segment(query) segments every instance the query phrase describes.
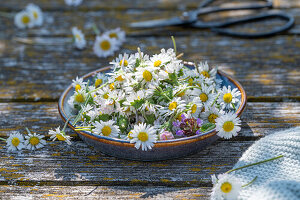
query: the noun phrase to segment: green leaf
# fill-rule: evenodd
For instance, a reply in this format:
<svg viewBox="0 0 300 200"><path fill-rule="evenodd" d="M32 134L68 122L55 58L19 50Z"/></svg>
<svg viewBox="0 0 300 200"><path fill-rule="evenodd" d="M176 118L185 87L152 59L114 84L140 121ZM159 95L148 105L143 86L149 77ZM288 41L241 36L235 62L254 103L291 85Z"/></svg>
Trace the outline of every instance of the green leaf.
<svg viewBox="0 0 300 200"><path fill-rule="evenodd" d="M118 125L121 131L122 132L126 131L127 128L129 123L128 118L124 116L119 116L121 117L118 117L117 121L117 125Z"/></svg>
<svg viewBox="0 0 300 200"><path fill-rule="evenodd" d="M155 114L149 114L151 115L146 115L148 125L149 124L154 124L154 122L156 119Z"/></svg>
<svg viewBox="0 0 300 200"><path fill-rule="evenodd" d="M136 58L138 59L136 59L135 68L139 67L140 63L140 59Z"/></svg>
<svg viewBox="0 0 300 200"><path fill-rule="evenodd" d="M130 104L135 108L138 109L145 103L145 100L143 99L139 100L136 100Z"/></svg>
<svg viewBox="0 0 300 200"><path fill-rule="evenodd" d="M205 124L204 123L201 127L201 130L202 132L206 132L215 128L217 126L214 124L209 122Z"/></svg>
<svg viewBox="0 0 300 200"><path fill-rule="evenodd" d="M103 115L99 115L99 120L105 121L105 122L109 120L110 119L110 115L106 114L101 114Z"/></svg>

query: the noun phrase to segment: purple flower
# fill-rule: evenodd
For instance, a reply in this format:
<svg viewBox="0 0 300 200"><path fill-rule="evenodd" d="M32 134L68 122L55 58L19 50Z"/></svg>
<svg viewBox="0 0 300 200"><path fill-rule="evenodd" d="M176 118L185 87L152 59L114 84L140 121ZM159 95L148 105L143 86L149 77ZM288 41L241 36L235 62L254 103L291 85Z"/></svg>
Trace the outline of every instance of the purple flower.
<svg viewBox="0 0 300 200"><path fill-rule="evenodd" d="M168 131L165 131L161 133L160 136L160 140L165 140L174 139L174 137L172 133Z"/></svg>
<svg viewBox="0 0 300 200"><path fill-rule="evenodd" d="M201 134L201 131L199 130L197 130L195 134L197 135Z"/></svg>
<svg viewBox="0 0 300 200"><path fill-rule="evenodd" d="M200 126L201 126L203 122L199 117L197 120L197 125Z"/></svg>
<svg viewBox="0 0 300 200"><path fill-rule="evenodd" d="M178 130L177 132L176 130L176 135L180 136L184 136L184 134L183 130Z"/></svg>
<svg viewBox="0 0 300 200"><path fill-rule="evenodd" d="M178 120L174 121L173 122L173 126L178 127L180 126L180 121Z"/></svg>
<svg viewBox="0 0 300 200"><path fill-rule="evenodd" d="M183 113L181 116L181 122L185 122L186 118L187 119L185 115Z"/></svg>

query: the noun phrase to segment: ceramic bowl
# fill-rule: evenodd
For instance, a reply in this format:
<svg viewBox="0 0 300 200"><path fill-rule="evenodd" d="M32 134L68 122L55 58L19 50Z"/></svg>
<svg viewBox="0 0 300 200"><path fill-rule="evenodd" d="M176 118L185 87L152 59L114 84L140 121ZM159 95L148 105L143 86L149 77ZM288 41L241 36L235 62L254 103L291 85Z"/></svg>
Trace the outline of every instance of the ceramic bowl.
<svg viewBox="0 0 300 200"><path fill-rule="evenodd" d="M86 131L76 131L79 137L88 144L94 146L98 150L104 154L124 159L144 161L152 161L172 159L186 156L197 152L201 150L218 139L217 133L215 129L199 135L164 141L157 141L152 150L144 151L135 148L129 141L97 135L91 133ZM241 92L240 101L236 112L239 117L245 108L246 104L246 93L240 83L225 73L218 70L216 78L222 80L222 87L230 85L232 88L237 88ZM63 120L66 121L72 114L72 110L67 102L74 92L74 88L70 85L63 93L60 98L58 105L59 112ZM83 77L85 81L92 78L97 72L108 72L110 68L106 67L95 71L88 74ZM75 131L75 127L73 126L72 121L67 125ZM191 63L185 63L186 66L191 67Z"/></svg>

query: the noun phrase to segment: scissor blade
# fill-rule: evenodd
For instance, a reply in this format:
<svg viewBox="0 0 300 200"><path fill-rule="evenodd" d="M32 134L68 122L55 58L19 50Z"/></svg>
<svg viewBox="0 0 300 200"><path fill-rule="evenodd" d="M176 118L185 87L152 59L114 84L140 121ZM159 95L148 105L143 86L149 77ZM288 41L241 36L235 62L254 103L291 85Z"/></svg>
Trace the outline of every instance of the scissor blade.
<svg viewBox="0 0 300 200"><path fill-rule="evenodd" d="M130 23L129 26L133 28L151 28L160 27L171 26L184 24L184 21L179 17L172 17L174 18L165 19L153 20L145 21Z"/></svg>

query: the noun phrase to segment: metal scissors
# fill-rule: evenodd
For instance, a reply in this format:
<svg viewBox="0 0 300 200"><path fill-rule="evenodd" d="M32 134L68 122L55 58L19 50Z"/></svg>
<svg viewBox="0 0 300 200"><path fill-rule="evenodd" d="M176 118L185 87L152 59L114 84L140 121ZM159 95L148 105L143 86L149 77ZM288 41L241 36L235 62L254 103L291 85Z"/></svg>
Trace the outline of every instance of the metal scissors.
<svg viewBox="0 0 300 200"><path fill-rule="evenodd" d="M279 11L268 11L261 14L242 17L235 19L229 19L225 21L219 22L218 21L212 22L205 22L200 20L199 16L212 13L216 13L226 11L251 10L273 9L273 0L264 0L263 3L256 3L242 6L230 7L205 7L210 4L215 0L204 0L199 6L196 10L189 11L183 12L181 16L174 17L167 19L150 20L150 21L135 22L130 24L130 28L152 28L172 26L187 26L195 28L206 28L211 30L214 32L221 34L235 37L248 38L255 38L272 36L285 31L293 27L295 19L290 15L286 13ZM257 21L264 20L270 18L278 18L282 19L287 22L281 26L278 26L269 31L253 33L239 32L233 31L225 28L233 25L245 23L253 21Z"/></svg>

